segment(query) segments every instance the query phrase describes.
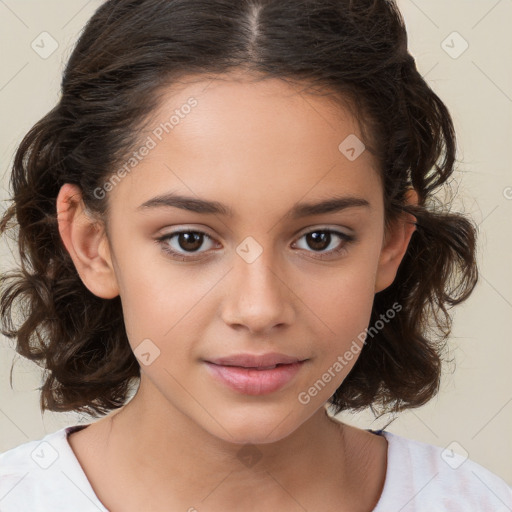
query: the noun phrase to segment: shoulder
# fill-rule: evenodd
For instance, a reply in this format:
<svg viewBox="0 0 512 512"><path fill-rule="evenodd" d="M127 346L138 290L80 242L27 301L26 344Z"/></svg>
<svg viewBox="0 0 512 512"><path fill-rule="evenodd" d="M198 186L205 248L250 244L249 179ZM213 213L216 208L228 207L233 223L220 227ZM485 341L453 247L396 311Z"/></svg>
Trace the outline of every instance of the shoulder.
<svg viewBox="0 0 512 512"><path fill-rule="evenodd" d="M67 433L79 426L72 426L63 428L47 435L41 439L26 442L0 454L0 508L2 512L18 512L28 510L32 512L60 512L69 511L69 505L73 502L73 511L80 512L94 510L106 511L97 500L87 479L67 440Z"/></svg>
<svg viewBox="0 0 512 512"><path fill-rule="evenodd" d="M435 508L436 512L471 512L484 511L503 512L512 510L512 489L505 481L482 466L468 458L454 452L451 445L445 448L406 438L383 430L382 434L388 442L388 464L386 478L380 501L374 512L383 512L389 510L391 506L404 512L429 512Z"/></svg>

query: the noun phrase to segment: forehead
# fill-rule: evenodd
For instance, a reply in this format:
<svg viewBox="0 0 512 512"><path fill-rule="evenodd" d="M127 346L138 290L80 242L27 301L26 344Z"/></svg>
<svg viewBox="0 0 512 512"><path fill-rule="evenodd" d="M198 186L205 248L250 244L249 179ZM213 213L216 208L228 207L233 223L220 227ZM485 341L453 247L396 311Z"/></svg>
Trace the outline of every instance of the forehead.
<svg viewBox="0 0 512 512"><path fill-rule="evenodd" d="M245 206L254 203L276 209L285 203L321 196L325 198L329 192L378 195L380 183L374 159L368 150L353 159L346 155L347 146L355 146L357 153L364 147L358 122L349 109L331 97L308 93L304 86L273 78L258 80L232 74L191 78L162 91L159 107L153 114L140 138L141 144L149 148L111 193L111 199L133 210L152 197L170 191L212 199L231 204L241 201Z"/></svg>

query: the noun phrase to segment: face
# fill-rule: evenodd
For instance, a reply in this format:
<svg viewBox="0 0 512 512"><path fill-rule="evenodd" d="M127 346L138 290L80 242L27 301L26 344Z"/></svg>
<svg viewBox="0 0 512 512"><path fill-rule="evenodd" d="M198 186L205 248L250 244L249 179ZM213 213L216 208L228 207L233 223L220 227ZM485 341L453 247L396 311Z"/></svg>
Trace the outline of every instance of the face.
<svg viewBox="0 0 512 512"><path fill-rule="evenodd" d="M180 414L218 438L237 443L268 443L284 438L319 411L355 365L369 322L374 293L391 284L411 234L403 227L385 234L382 188L376 164L369 151L347 151L361 136L356 120L346 111L324 97L296 93L298 88L276 79L254 82L225 78L218 80L195 81L168 93L143 138L147 150L140 150L137 164L120 179L105 186L109 205L108 234L99 248L112 272L112 282L120 296L129 342L141 365L141 387L145 402L170 415ZM266 370L251 369L247 366L274 366L274 359L218 361L238 355L266 356L271 352L287 364ZM106 296L99 273L85 269L80 273L86 285L97 294ZM323 208L311 207L327 201Z"/></svg>

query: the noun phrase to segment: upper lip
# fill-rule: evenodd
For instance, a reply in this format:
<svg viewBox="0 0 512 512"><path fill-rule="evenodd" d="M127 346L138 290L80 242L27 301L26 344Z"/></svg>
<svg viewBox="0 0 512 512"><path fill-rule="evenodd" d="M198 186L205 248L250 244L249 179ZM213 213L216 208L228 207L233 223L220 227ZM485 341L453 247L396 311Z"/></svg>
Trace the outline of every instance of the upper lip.
<svg viewBox="0 0 512 512"><path fill-rule="evenodd" d="M280 364L290 364L306 360L305 359L278 353L268 353L259 355L247 354L238 354L209 360L206 361L217 365L230 366L235 366L251 368L268 367Z"/></svg>

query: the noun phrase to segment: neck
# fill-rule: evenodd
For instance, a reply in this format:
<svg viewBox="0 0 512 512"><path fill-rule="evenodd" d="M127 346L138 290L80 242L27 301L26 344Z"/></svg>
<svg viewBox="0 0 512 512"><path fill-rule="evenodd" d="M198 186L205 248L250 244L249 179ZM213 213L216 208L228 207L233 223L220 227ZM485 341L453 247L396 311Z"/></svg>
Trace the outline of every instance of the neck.
<svg viewBox="0 0 512 512"><path fill-rule="evenodd" d="M320 503L327 506L327 500L319 496L331 496L332 510L340 510L340 502L360 492L362 475L348 464L353 458L352 433L347 440L346 431L354 429L329 417L325 409L321 408L289 435L277 441L265 444L231 443L213 436L176 408L171 410L155 406L139 387L137 394L127 405L102 420L104 424L104 457L111 472L116 473L119 480L130 483L136 474L136 485L141 490L154 489L154 503L171 503L188 511L206 507L210 510L264 510L282 508L293 510L311 509Z"/></svg>

